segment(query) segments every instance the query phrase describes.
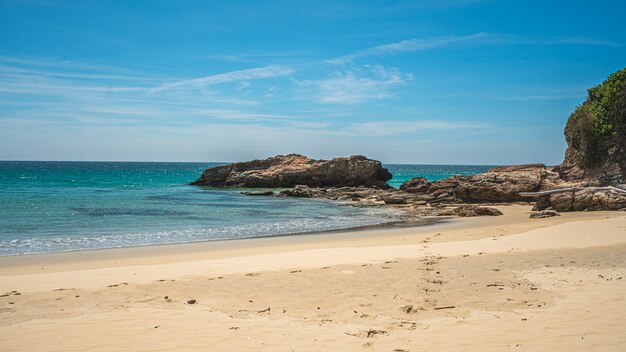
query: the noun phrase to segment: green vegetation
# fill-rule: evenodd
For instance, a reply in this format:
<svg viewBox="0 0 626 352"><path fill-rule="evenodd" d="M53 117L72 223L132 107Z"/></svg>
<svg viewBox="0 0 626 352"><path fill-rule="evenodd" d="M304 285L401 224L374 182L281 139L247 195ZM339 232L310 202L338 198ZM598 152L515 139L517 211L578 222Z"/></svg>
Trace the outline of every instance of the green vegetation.
<svg viewBox="0 0 626 352"><path fill-rule="evenodd" d="M565 131L567 142L576 152L577 163L583 167L592 167L607 160L611 155L622 154L626 149L626 67L612 74L602 83L588 90L588 99L572 113L567 123Z"/></svg>

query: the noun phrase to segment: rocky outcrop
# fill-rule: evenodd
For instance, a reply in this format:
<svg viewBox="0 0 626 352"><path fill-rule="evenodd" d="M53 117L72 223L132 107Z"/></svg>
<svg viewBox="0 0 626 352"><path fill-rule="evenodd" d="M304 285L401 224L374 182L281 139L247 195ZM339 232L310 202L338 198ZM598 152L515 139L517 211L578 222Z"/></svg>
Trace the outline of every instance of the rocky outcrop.
<svg viewBox="0 0 626 352"><path fill-rule="evenodd" d="M430 182L423 178L414 178L401 185L400 189L406 192L425 196L427 200L432 202L465 203L503 203L525 201L532 201L532 199L520 195L519 192L535 192L541 190L555 188L564 185L556 173L542 164L528 164L494 168L485 173L468 176L454 176L440 181Z"/></svg>
<svg viewBox="0 0 626 352"><path fill-rule="evenodd" d="M546 209L554 210L559 212L576 211L611 210L626 209L626 194L613 190L580 189L575 191L556 193L539 197L539 198L533 210L540 211Z"/></svg>
<svg viewBox="0 0 626 352"><path fill-rule="evenodd" d="M256 160L215 167L205 170L198 180L194 181L191 185L198 185L216 187L278 188L285 187L293 187L297 185L304 185L314 187L331 187L360 186L384 188L390 188L386 183L392 176L378 161L369 159L363 156L355 156L339 158L328 160L316 160L297 154L290 154L277 156L262 160Z"/></svg>

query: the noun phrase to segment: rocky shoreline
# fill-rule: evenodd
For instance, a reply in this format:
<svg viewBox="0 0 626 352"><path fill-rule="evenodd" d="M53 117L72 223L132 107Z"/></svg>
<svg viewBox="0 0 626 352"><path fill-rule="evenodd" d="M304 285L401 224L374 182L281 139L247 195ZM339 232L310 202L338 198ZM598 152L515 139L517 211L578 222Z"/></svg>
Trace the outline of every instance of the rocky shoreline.
<svg viewBox="0 0 626 352"><path fill-rule="evenodd" d="M354 206L390 206L403 210L405 221L415 221L428 217L451 217L496 216L502 213L492 206L519 203L533 205L532 218L542 218L559 215L559 212L568 211L615 210L626 209L626 194L614 189L594 190L583 188L590 184L590 180L563 180L558 171L560 167L548 167L542 164L514 165L494 168L484 173L468 176L457 175L438 181L431 182L424 178L414 178L402 184L398 190L381 181L391 179L391 174L377 161L358 156L333 159L329 161L315 160L296 154L264 159L207 169L199 179L191 184L225 187L263 188L263 190L241 192L250 196L261 196L314 198L345 202ZM569 192L532 196L526 195L561 189L575 189ZM267 188L286 188L278 185L288 185L288 189L274 190ZM358 175L362 170L367 170L366 174Z"/></svg>

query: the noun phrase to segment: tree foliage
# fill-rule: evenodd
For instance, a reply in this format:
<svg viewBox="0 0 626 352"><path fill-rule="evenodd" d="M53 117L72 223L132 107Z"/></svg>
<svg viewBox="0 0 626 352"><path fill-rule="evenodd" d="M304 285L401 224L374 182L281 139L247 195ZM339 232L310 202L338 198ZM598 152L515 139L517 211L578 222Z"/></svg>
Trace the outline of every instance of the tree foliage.
<svg viewBox="0 0 626 352"><path fill-rule="evenodd" d="M589 89L587 100L571 114L566 127L566 136L568 144L576 151L577 162L584 167L592 167L604 161L611 155L617 153L623 153L626 149L626 67L612 74L602 83Z"/></svg>

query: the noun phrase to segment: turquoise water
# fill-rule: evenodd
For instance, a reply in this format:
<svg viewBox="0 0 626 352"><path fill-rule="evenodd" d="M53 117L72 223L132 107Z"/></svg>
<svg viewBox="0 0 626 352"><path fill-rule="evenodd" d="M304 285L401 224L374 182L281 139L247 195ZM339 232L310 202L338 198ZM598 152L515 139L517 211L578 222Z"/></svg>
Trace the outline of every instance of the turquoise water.
<svg viewBox="0 0 626 352"><path fill-rule="evenodd" d="M241 190L200 188L186 185L198 177L205 168L219 164L203 163L123 163L101 162L26 162L0 161L0 255L7 255L175 243L268 236L330 230L385 223L394 220L395 211L385 208L358 208L327 201L290 198L252 197L240 194ZM490 167L478 166L387 165L395 177L389 183L398 187L404 180L419 176L435 180L455 174L470 174L484 171Z"/></svg>

